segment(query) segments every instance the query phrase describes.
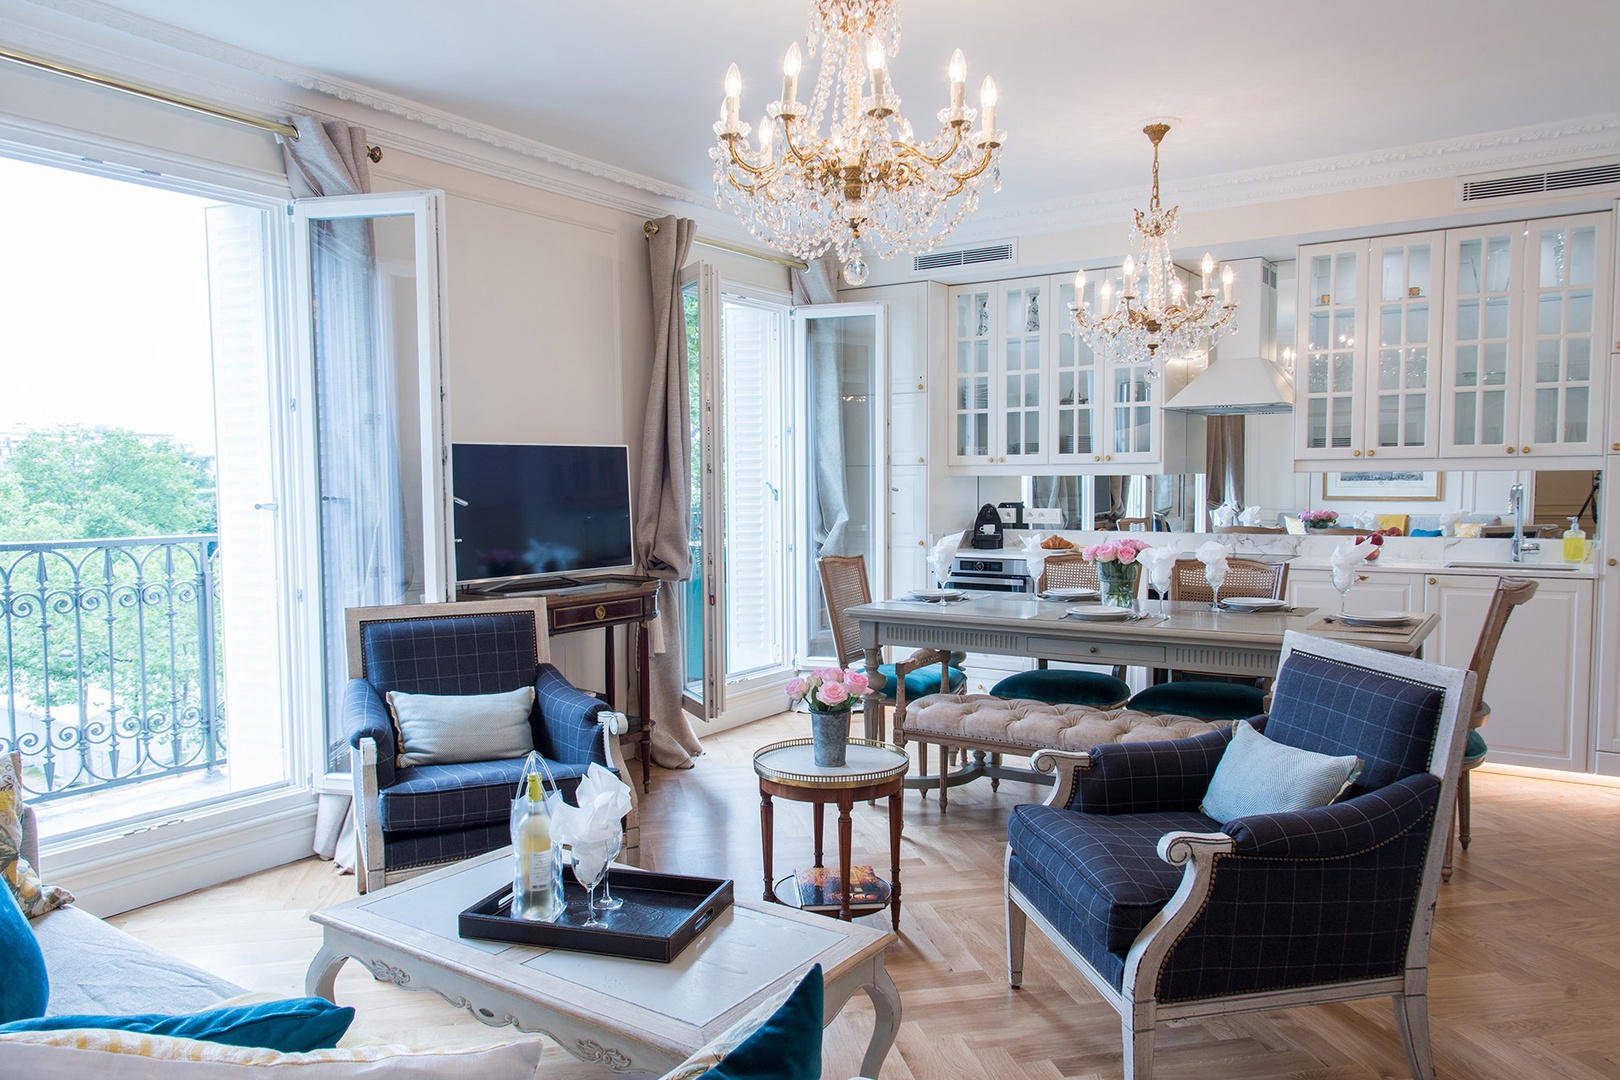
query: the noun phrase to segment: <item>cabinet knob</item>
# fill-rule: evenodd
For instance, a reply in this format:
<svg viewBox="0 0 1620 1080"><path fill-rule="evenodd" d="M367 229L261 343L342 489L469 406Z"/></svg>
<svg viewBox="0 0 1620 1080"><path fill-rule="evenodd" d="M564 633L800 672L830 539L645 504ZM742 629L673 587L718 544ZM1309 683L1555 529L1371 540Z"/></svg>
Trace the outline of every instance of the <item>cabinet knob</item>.
<svg viewBox="0 0 1620 1080"><path fill-rule="evenodd" d="M1102 459L1101 455L1094 455L1094 461L1101 461Z"/></svg>
<svg viewBox="0 0 1620 1080"><path fill-rule="evenodd" d="M1091 646L1088 650L1089 654L1095 655L1099 653L1100 651L1099 647L1095 646Z"/></svg>
<svg viewBox="0 0 1620 1080"><path fill-rule="evenodd" d="M1611 558L1607 560L1607 565L1612 567L1620 565L1620 561L1615 558Z"/></svg>
<svg viewBox="0 0 1620 1080"><path fill-rule="evenodd" d="M918 463L926 463L926 459L923 457L918 457Z"/></svg>
<svg viewBox="0 0 1620 1080"><path fill-rule="evenodd" d="M1516 448L1512 446L1508 446L1506 449L1506 453L1510 455L1516 453Z"/></svg>
<svg viewBox="0 0 1620 1080"><path fill-rule="evenodd" d="M1360 457L1363 451L1357 450L1353 450L1352 453L1354 457Z"/></svg>
<svg viewBox="0 0 1620 1080"><path fill-rule="evenodd" d="M1376 455L1376 451L1371 449L1366 452L1366 456L1371 457Z"/></svg>
<svg viewBox="0 0 1620 1080"><path fill-rule="evenodd" d="M1528 446L1524 446L1520 449L1522 454L1530 454L1532 451L1532 447Z"/></svg>
<svg viewBox="0 0 1620 1080"><path fill-rule="evenodd" d="M1112 460L1112 456L1110 455L1105 455L1104 458L1105 461L1110 461Z"/></svg>
<svg viewBox="0 0 1620 1080"><path fill-rule="evenodd" d="M1620 452L1620 442L1615 442L1611 444L1611 451Z"/></svg>
<svg viewBox="0 0 1620 1080"><path fill-rule="evenodd" d="M1432 585L1436 585L1438 580L1434 577L1427 577L1427 584Z"/></svg>
<svg viewBox="0 0 1620 1080"><path fill-rule="evenodd" d="M1364 582L1368 580L1368 576L1363 574L1364 575L1357 575L1357 582Z"/></svg>
<svg viewBox="0 0 1620 1080"><path fill-rule="evenodd" d="M918 542L918 546L926 547L926 541L920 540Z"/></svg>

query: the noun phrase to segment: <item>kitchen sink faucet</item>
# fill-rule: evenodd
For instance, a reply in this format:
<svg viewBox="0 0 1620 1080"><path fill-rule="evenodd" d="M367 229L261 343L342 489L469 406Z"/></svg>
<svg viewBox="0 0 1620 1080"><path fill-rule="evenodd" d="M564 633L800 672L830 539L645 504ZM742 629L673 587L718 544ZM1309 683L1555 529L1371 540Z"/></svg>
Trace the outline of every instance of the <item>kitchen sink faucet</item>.
<svg viewBox="0 0 1620 1080"><path fill-rule="evenodd" d="M1523 562L1525 552L1539 552L1539 542L1532 540L1527 540L1524 535L1524 498L1525 492L1523 483L1514 483L1510 489L1510 500L1514 521L1514 531L1511 543L1511 561L1516 562Z"/></svg>

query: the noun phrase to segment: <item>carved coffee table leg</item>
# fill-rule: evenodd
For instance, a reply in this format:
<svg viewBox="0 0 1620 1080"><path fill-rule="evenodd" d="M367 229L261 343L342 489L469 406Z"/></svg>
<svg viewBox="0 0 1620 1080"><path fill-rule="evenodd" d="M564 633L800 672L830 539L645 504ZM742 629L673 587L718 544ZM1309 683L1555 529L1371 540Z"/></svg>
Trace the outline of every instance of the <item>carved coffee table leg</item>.
<svg viewBox="0 0 1620 1080"><path fill-rule="evenodd" d="M893 930L898 933L900 926L901 890L900 871L900 851L903 826L902 793L898 791L888 797L888 804L891 860L891 911Z"/></svg>
<svg viewBox="0 0 1620 1080"><path fill-rule="evenodd" d="M773 806L770 794L761 790L761 822L764 886L763 899L769 903L775 900L773 884Z"/></svg>
<svg viewBox="0 0 1620 1080"><path fill-rule="evenodd" d="M348 954L338 950L324 943L309 966L306 974L305 991L307 996L316 996L335 1002L335 980L341 967L348 958Z"/></svg>
<svg viewBox="0 0 1620 1080"><path fill-rule="evenodd" d="M885 1058L895 1042L902 1015L901 999L895 986L879 958L879 966L874 984L862 987L874 1006L874 1026L872 1036L862 1062L861 1074L866 1077L878 1077Z"/></svg>

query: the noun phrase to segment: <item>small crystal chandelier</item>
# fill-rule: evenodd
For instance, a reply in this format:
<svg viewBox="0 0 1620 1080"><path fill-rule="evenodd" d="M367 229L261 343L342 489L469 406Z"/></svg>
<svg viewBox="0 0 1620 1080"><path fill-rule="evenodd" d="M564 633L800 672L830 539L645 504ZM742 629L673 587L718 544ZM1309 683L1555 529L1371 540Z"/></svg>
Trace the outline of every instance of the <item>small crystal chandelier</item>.
<svg viewBox="0 0 1620 1080"><path fill-rule="evenodd" d="M1221 268L1222 293L1219 304L1211 282L1217 266L1207 253L1202 260L1200 289L1189 297L1172 263L1170 241L1177 231L1178 206L1165 211L1160 204L1158 147L1170 125L1154 122L1143 129L1153 145L1152 191L1148 213L1137 209L1132 235L1136 242L1136 255L1126 257L1117 307L1111 280L1100 282L1095 313L1084 299L1085 275L1083 269L1075 276L1075 304L1069 305L1076 330L1085 341L1117 363L1149 365L1148 375L1158 376L1162 360L1205 350L1234 325L1236 306L1232 301L1232 269Z"/></svg>
<svg viewBox="0 0 1620 1080"><path fill-rule="evenodd" d="M862 244L879 258L933 248L976 208L987 171L999 191L999 156L1006 134L995 129L996 87L986 78L979 93L984 123L977 132L970 131L979 111L963 105L967 66L961 50L955 50L949 65L950 106L937 114L942 129L926 143L918 143L887 75L887 58L897 55L900 32L896 0L812 0L807 49L823 56L809 105L798 102L797 87L802 58L797 41L786 52L782 99L769 104L760 123L758 149L749 144L750 126L739 122L741 79L735 63L727 70L721 120L713 126L719 142L709 153L715 163L716 205L729 201L748 229L771 246L808 261L834 249L849 285L867 280ZM823 120L831 121L828 136L821 136Z"/></svg>

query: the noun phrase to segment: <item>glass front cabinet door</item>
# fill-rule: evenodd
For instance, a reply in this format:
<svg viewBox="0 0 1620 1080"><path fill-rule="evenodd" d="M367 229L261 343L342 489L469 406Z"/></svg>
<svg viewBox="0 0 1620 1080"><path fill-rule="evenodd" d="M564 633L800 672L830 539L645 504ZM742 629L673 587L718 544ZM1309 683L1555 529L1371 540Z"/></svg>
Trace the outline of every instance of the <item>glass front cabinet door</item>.
<svg viewBox="0 0 1620 1080"><path fill-rule="evenodd" d="M949 299L951 326L951 464L982 464L990 462L995 444L992 440L992 350L994 341L996 294L993 284L952 289Z"/></svg>
<svg viewBox="0 0 1620 1080"><path fill-rule="evenodd" d="M1373 239L1369 268L1372 307L1369 332L1371 368L1366 383L1367 400L1361 445L1367 458L1416 458L1437 456L1439 425L1437 394L1441 319L1439 305L1444 257L1444 233L1437 232Z"/></svg>
<svg viewBox="0 0 1620 1080"><path fill-rule="evenodd" d="M1371 244L1366 239L1301 247L1299 253L1300 288L1297 323L1304 346L1297 361L1295 419L1296 458L1304 460L1353 460L1362 456L1363 447L1358 444L1364 421L1365 348L1367 315L1365 279Z"/></svg>
<svg viewBox="0 0 1620 1080"><path fill-rule="evenodd" d="M1052 317L1058 322L1050 330L1056 346L1049 397L1054 428L1050 434L1050 462L1060 465L1088 465L1101 463L1103 459L1103 369L1097 353L1075 331L1070 309L1077 302L1073 279L1057 277L1054 281L1055 304ZM1098 285L1104 274L1088 272L1082 302L1095 311Z"/></svg>
<svg viewBox="0 0 1620 1080"><path fill-rule="evenodd" d="M1049 278L1043 277L999 283L999 303L1002 325L999 347L998 389L1000 393L999 435L992 459L997 464L1045 463L1044 401L1047 365L1047 343L1052 321L1057 317L1050 304Z"/></svg>

